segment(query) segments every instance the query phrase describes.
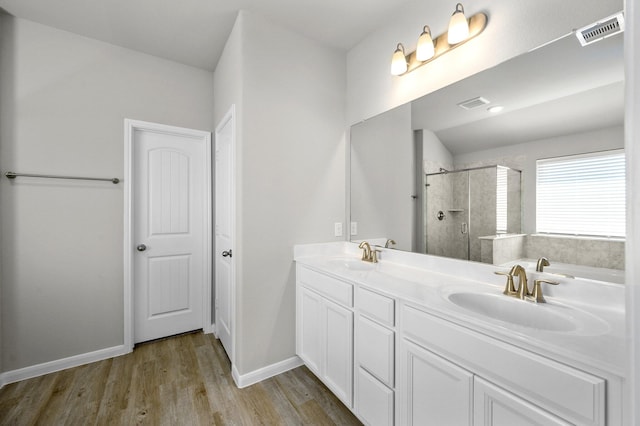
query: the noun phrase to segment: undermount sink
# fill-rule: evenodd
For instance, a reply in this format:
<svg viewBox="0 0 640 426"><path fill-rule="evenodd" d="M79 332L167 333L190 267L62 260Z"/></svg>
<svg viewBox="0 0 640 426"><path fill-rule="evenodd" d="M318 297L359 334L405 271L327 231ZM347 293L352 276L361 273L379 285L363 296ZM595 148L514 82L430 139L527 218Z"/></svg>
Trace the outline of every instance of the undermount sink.
<svg viewBox="0 0 640 426"><path fill-rule="evenodd" d="M608 328L607 324L599 318L587 312L561 304L551 303L536 304L532 302L521 300L501 294L462 291L449 293L446 297L450 302L468 311L515 326L523 327L534 330L576 334L595 335L605 333Z"/></svg>
<svg viewBox="0 0 640 426"><path fill-rule="evenodd" d="M375 264L363 261L359 259L351 258L339 258L330 260L329 259L329 263L336 266L343 267L350 270L357 271L369 271L375 269Z"/></svg>

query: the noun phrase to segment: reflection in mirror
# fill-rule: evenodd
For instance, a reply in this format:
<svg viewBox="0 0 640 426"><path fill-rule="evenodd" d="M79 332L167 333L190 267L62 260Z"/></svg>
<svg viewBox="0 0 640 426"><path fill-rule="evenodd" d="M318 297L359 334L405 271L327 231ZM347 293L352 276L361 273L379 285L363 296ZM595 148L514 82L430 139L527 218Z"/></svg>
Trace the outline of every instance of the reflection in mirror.
<svg viewBox="0 0 640 426"><path fill-rule="evenodd" d="M574 267L581 264L595 278L621 283L624 266L624 239L583 235L536 233L536 160L623 148L624 86L622 34L582 47L572 33L535 50L402 106L353 126L351 132L351 201L352 241L365 240L382 245L389 238L396 240L398 249L504 265L516 262L532 264L540 257L547 257L552 264L546 270L562 273L560 264L572 269L571 275L584 276L588 273Z"/></svg>
<svg viewBox="0 0 640 426"><path fill-rule="evenodd" d="M497 237L524 238L521 234L521 184L520 171L497 165L452 171L444 170L426 175L425 193L425 241L426 253L461 259L479 261L490 263L504 263L494 258L492 243ZM512 259L500 259L506 261Z"/></svg>

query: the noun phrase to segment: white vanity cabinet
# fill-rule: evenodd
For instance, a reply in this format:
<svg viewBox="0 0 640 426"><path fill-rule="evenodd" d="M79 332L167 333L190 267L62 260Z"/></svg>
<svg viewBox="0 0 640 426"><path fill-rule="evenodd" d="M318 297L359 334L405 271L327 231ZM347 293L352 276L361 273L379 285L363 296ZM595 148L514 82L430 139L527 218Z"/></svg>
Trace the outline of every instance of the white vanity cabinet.
<svg viewBox="0 0 640 426"><path fill-rule="evenodd" d="M520 333L512 337L487 331L445 309L431 298L439 297L437 293L420 288L412 282L385 281L378 275L368 283L368 275L359 269L327 267L328 262L313 262L297 264L296 303L296 352L304 362L364 424L372 426L441 425L503 426L522 425L547 425L616 426L622 424L623 382L619 373L612 372L606 365L586 364L577 359L575 365L565 356L554 357L553 347L530 345Z"/></svg>
<svg viewBox="0 0 640 426"><path fill-rule="evenodd" d="M442 411L446 414L458 411L464 420L450 422L457 424L490 425L539 424L545 425L572 424L602 426L606 424L605 380L454 324L413 306L403 305L401 311L401 328L402 354L400 358L398 391L404 414L401 418L401 424L437 424L410 419L428 419ZM419 402L426 404L435 414L427 412ZM449 420L443 419L438 424L448 424ZM436 370L442 374L437 378Z"/></svg>
<svg viewBox="0 0 640 426"><path fill-rule="evenodd" d="M357 415L365 424L373 426L388 426L394 424L395 387L395 309L396 301L392 298L380 294L360 286L356 288L355 308L356 312L355 337L355 411Z"/></svg>
<svg viewBox="0 0 640 426"><path fill-rule="evenodd" d="M296 353L304 362L348 407L352 408L353 364L353 284L331 277L298 264L297 268Z"/></svg>

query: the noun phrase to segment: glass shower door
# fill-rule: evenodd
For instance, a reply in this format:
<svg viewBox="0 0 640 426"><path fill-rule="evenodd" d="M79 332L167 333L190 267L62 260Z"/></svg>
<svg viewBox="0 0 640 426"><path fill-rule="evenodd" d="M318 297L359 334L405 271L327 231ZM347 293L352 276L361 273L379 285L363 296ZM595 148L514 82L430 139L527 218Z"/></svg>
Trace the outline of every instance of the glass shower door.
<svg viewBox="0 0 640 426"><path fill-rule="evenodd" d="M425 237L426 253L436 255L469 260L469 176L468 171L431 174L426 175L425 196L426 201L425 218Z"/></svg>

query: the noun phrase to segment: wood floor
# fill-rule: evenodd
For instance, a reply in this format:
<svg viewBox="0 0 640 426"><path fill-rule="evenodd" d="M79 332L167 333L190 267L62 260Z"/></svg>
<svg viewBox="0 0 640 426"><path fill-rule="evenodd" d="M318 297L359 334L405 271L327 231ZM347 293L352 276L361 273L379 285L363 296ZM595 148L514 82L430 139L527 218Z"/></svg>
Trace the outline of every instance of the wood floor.
<svg viewBox="0 0 640 426"><path fill-rule="evenodd" d="M230 364L219 342L211 335L193 333L141 345L130 354L7 385L0 392L0 425L132 425L137 424L160 425L357 425L361 424L345 406L305 367L298 368L244 389L237 389L230 374Z"/></svg>

